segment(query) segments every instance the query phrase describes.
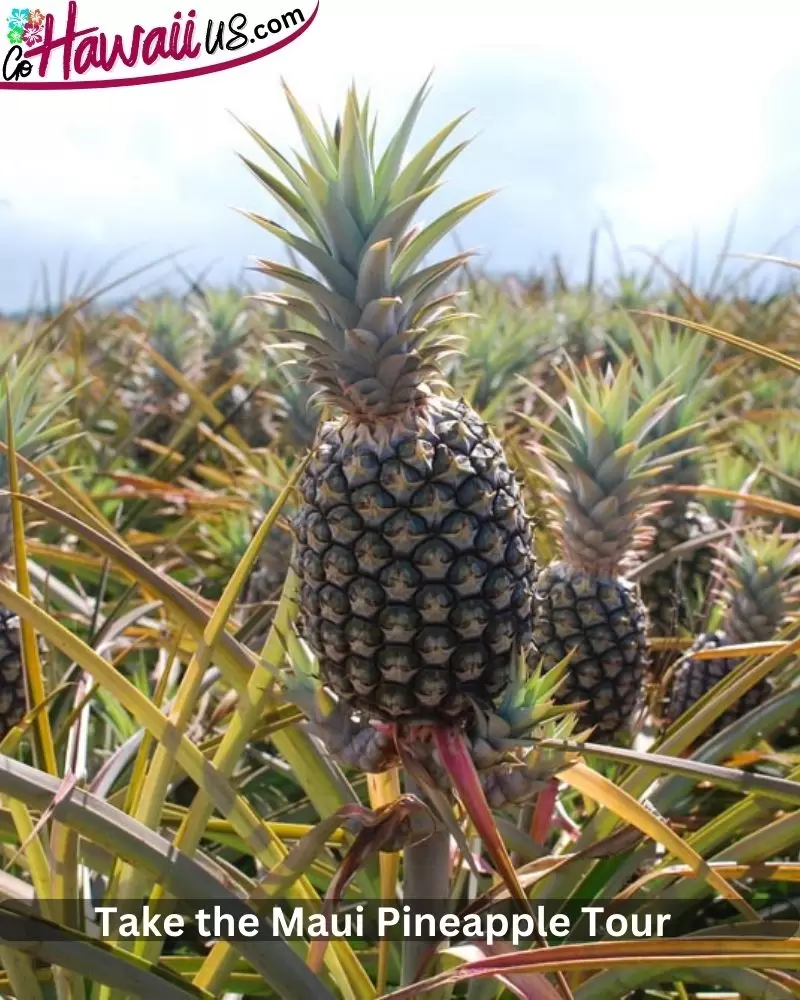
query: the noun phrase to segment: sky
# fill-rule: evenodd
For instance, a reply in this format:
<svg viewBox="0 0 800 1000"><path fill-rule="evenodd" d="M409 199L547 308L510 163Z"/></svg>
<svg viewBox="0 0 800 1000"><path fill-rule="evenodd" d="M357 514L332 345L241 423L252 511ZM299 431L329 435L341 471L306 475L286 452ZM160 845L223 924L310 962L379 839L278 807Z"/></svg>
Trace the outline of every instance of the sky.
<svg viewBox="0 0 800 1000"><path fill-rule="evenodd" d="M25 92L0 89L0 313L25 306L45 271L54 276L67 255L70 275L96 271L117 254L127 255L116 271L176 251L182 271L224 281L242 274L256 256L279 252L270 237L234 211L241 207L272 215L275 208L235 155L259 153L230 112L257 128L282 150L294 146L297 138L279 86L283 76L310 112L320 105L332 119L351 80L370 91L386 129L395 124L424 77L433 69L433 89L415 136L420 144L453 116L474 108L458 135L476 139L456 163L430 212L489 187L501 190L459 229L459 243L480 248L483 262L492 269L526 271L544 266L557 253L571 274L584 273L592 229L609 224L630 265L647 266L646 248L682 265L695 238L707 271L735 214L734 252L767 252L782 236L781 253L800 255L800 239L790 235L800 224L800 62L796 58L800 18L776 3L670 3L669 14L642 14L640 3L440 0L320 0L318 17L301 39L251 64L191 80L107 90ZM113 8L121 22L169 23L177 0L141 0ZM248 10L246 1L197 0L198 20ZM81 22L108 24L108 5L99 0L80 0ZM283 0L249 0L249 10L272 15L295 6ZM172 264L152 273L151 282L182 281ZM606 269L610 241L602 236ZM314 0L301 0L306 13Z"/></svg>

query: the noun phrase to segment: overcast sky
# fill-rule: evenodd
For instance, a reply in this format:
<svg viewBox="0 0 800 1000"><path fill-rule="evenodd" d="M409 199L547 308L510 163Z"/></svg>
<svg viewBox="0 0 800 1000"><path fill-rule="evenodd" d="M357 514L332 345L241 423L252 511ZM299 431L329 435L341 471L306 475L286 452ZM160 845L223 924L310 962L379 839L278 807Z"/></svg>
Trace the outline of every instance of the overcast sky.
<svg viewBox="0 0 800 1000"><path fill-rule="evenodd" d="M220 281L241 271L250 257L275 250L267 236L232 210L234 206L270 212L268 200L233 154L257 152L228 111L251 123L282 148L296 138L278 86L282 75L310 110L320 104L332 117L350 79L371 90L385 124L394 123L428 71L435 68L434 88L416 136L420 142L453 116L470 107L476 109L461 134L478 136L453 169L439 205L490 186L503 190L458 233L462 244L481 246L491 267L525 269L542 264L557 252L575 272L584 270L590 231L607 217L623 247L670 245L673 261L683 258L695 232L707 260L717 251L733 212L738 212L735 250L761 251L800 223L800 62L797 58L800 15L782 15L778 3L741 4L760 15L738 13L733 3L669 4L670 16L632 14L641 4L493 0L484 4L454 0L321 0L318 17L304 36L283 50L246 66L194 80L102 91L44 92L0 91L3 126L0 155L0 283L0 311L23 306L45 263L53 272L68 251L75 275L82 267L97 268L113 254L132 249L131 262L186 248L180 259L194 273L209 264ZM175 0L139 0L132 6L142 23L170 23ZM198 20L229 15L247 4L197 0ZM81 0L81 21L103 24L103 0ZM250 0L250 10L278 13L295 3ZM788 240L782 247L789 254L800 242Z"/></svg>

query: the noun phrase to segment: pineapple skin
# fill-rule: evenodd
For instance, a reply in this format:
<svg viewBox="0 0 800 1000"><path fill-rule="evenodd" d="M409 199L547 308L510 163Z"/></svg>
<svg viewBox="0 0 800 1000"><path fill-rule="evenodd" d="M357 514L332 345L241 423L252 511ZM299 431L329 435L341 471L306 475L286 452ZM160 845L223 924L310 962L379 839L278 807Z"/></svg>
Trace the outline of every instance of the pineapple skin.
<svg viewBox="0 0 800 1000"><path fill-rule="evenodd" d="M691 628L692 610L690 598L697 593L705 595L711 583L715 554L713 546L705 545L695 549L685 558L651 574L641 582L642 599L647 609L652 635L668 637ZM655 520L654 555L661 555L684 543L710 534L717 529L716 521L698 504L690 503L682 508L672 505Z"/></svg>
<svg viewBox="0 0 800 1000"><path fill-rule="evenodd" d="M0 738L4 737L11 729L21 721L27 711L27 697L22 659L20 627L19 618L7 609L0 607Z"/></svg>
<svg viewBox="0 0 800 1000"><path fill-rule="evenodd" d="M545 670L555 666L575 649L564 679L554 699L559 704L587 703L578 710L578 728L593 727L592 739L597 742L610 742L627 726L635 710L648 662L647 643L647 615L633 584L623 579L600 576L575 568L564 562L555 562L542 571L537 580L533 640Z"/></svg>
<svg viewBox="0 0 800 1000"><path fill-rule="evenodd" d="M299 489L303 499L294 522L296 537L294 564L301 583L299 630L319 659L321 680L356 710L372 718L411 724L464 721L475 703L489 706L508 687L516 654L530 646L535 569L530 528L516 480L492 431L466 403L435 396L387 423L359 424L346 417L323 425Z"/></svg>
<svg viewBox="0 0 800 1000"><path fill-rule="evenodd" d="M687 711L714 686L734 671L741 661L736 659L724 658L709 660L696 660L689 657L675 673L665 710L666 720L671 724ZM710 737L738 720L769 697L773 690L769 680L765 679L746 692L732 707L716 720L705 735ZM731 645L732 641L722 629L699 637L692 646L692 652Z"/></svg>

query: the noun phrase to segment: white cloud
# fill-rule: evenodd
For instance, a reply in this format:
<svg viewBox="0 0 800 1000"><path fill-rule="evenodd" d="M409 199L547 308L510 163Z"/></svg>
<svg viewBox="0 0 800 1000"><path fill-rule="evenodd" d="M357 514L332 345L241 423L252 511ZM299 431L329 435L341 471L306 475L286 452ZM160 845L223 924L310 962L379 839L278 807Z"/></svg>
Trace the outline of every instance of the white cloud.
<svg viewBox="0 0 800 1000"><path fill-rule="evenodd" d="M466 239L483 241L499 264L520 266L559 250L582 255L589 229L608 214L623 243L684 239L696 229L713 235L724 227L735 209L758 204L758 218L750 218L753 238L777 236L785 222L786 208L770 202L769 185L782 163L800 160L792 122L770 114L788 87L800 88L800 73L792 60L800 17L779 17L762 4L758 15L741 15L729 4L702 16L672 4L670 16L635 14L632 4L606 4L601 16L589 2L569 4L570 14L554 14L549 4L510 0L501 4L421 0L392 5L366 0L322 0L317 21L295 44L248 66L190 81L102 91L38 92L0 91L6 126L13 121L13 154L0 156L0 194L11 201L11 211L0 208L0 226L9 227L16 247L1 245L0 302L16 300L32 279L37 262L71 246L98 262L106 254L134 244L159 252L191 243L196 264L222 256L229 272L239 268L250 251L264 252L263 239L229 211L230 204L257 204L260 195L232 153L253 148L228 111L255 125L281 147L294 141L292 123L280 93L279 78L285 76L303 103L332 113L351 78L371 89L385 121L393 122L426 73L435 66L435 87L421 132L474 103L478 141L452 172L453 197L483 186L508 186L467 228ZM101 0L81 0L80 21L114 29L131 17ZM160 0L139 0L135 16L144 25L169 22L174 7ZM239 4L197 0L198 19L229 16ZM270 10L292 6L271 0Z"/></svg>

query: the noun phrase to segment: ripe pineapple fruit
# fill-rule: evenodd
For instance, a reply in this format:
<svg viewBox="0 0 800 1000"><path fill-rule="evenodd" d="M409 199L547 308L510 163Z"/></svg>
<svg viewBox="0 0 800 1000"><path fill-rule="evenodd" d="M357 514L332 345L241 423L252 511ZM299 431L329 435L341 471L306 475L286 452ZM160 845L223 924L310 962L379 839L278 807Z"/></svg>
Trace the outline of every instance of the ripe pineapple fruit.
<svg viewBox="0 0 800 1000"><path fill-rule="evenodd" d="M547 670L575 650L557 699L561 704L585 702L578 714L579 727L594 727L593 740L612 741L628 723L634 711L647 663L647 615L635 585L624 577L625 563L638 541L638 530L648 510L655 476L661 471L653 459L660 442L649 440L651 427L665 416L669 409L668 388L634 404L632 368L626 361L616 373L602 377L594 372L559 374L566 390L566 403L562 406L540 391L556 416L552 426L533 421L546 442L539 449L560 516L561 560L546 566L537 579L533 641Z"/></svg>
<svg viewBox="0 0 800 1000"><path fill-rule="evenodd" d="M415 156L402 165L408 138L427 93L427 84L417 94L402 124L380 156L374 148L375 119L352 89L337 127L317 132L288 89L286 94L306 147L295 168L261 136L251 133L293 189L247 161L254 174L288 210L304 235L299 236L260 216L250 216L311 263L323 280L269 260L259 263L264 273L302 291L302 296L282 294L276 300L315 331L291 331L291 339L300 342L319 398L337 415L320 426L299 490L294 564L301 582L299 629L319 660L321 680L355 711L368 718L407 724L464 721L477 707L488 706L508 687L514 655L530 643L533 566L530 532L519 489L500 444L484 421L468 405L447 396L439 363L453 351L453 339L442 329L455 307L443 284L469 257L465 254L422 267L422 258L455 225L489 196L483 193L462 203L426 227L411 229L414 215L436 188L439 177L462 147L438 154L458 121L448 124Z"/></svg>
<svg viewBox="0 0 800 1000"><path fill-rule="evenodd" d="M788 578L800 562L800 552L795 539L784 539L778 531L766 536L752 532L737 539L728 554L729 565L728 602L720 629L702 635L693 643L692 652L730 645L769 641L775 638L795 595ZM741 664L742 660L722 658L707 660L692 659L690 655L676 670L666 704L665 717L669 723L674 722L697 701ZM710 734L720 731L761 703L771 692L770 681L766 679L751 689L715 722Z"/></svg>
<svg viewBox="0 0 800 1000"><path fill-rule="evenodd" d="M666 489L653 519L654 537L647 559L671 553L679 546L691 543L690 551L641 578L641 590L654 636L673 636L681 629L687 629L711 582L715 548L704 540L718 530L718 525L703 506L688 494L670 493L667 488L673 486L697 486L701 480L702 468L697 451L689 447L697 442L691 430L702 418L715 386L710 371L713 359L707 354L707 339L686 329L674 333L665 322L655 326L647 339L631 322L629 335L638 365L635 381L639 396L645 400L669 380L679 400L650 431L650 439L662 439L657 455L665 468L656 483Z"/></svg>

